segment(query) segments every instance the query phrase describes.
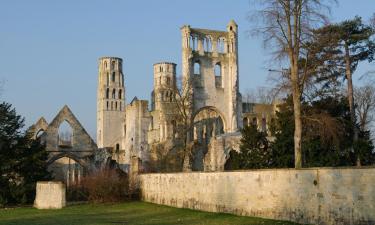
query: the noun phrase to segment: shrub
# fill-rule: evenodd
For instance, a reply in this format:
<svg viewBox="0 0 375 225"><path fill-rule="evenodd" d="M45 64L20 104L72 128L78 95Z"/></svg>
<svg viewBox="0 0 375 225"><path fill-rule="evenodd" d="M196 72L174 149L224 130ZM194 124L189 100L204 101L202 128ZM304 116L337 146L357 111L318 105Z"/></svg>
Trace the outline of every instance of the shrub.
<svg viewBox="0 0 375 225"><path fill-rule="evenodd" d="M72 200L77 201L87 200L91 202L116 202L128 200L130 198L128 177L125 173L119 170L111 169L103 169L92 173L82 178L79 183L68 187L68 200Z"/></svg>

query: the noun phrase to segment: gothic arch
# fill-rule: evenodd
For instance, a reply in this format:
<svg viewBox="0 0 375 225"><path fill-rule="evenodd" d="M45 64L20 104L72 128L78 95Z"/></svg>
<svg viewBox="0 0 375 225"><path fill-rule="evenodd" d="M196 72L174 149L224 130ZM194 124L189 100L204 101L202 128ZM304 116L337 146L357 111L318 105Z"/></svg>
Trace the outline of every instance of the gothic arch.
<svg viewBox="0 0 375 225"><path fill-rule="evenodd" d="M192 116L194 122L194 119L195 121L197 115L203 111L208 110L216 112L220 117L223 122L223 127L224 133L227 129L227 123L226 118L225 118L223 113L215 107L213 106L207 106L203 107L199 109L195 112L194 112Z"/></svg>
<svg viewBox="0 0 375 225"><path fill-rule="evenodd" d="M83 159L77 156L72 153L68 152L62 152L57 154L56 154L49 158L47 162L47 165L49 165L53 163L57 160L61 158L66 157L72 159L82 166L84 168L88 168L89 166L89 162L87 162Z"/></svg>

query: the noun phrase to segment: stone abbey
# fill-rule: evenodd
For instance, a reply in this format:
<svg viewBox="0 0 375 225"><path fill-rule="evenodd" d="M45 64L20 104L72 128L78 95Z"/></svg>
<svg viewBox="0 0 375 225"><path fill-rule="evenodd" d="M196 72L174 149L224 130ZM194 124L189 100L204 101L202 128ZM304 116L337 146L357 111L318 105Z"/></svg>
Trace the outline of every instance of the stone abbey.
<svg viewBox="0 0 375 225"><path fill-rule="evenodd" d="M238 26L232 19L227 25L225 31L193 28L188 25L181 27L182 45L182 78L176 77L176 64L172 62L161 62L153 64L153 88L150 102L146 100L141 100L135 97L128 103L125 97L126 85L123 69L123 59L116 57L103 57L99 59L98 66L97 107L97 132L96 145L67 106L63 108L53 121L49 124L42 118L36 123L32 128L36 139L40 131L44 131L41 140L45 142L47 149L50 153L50 168L59 179L67 182L76 180L89 168L94 164L98 154L108 153L112 161L125 171L129 173L129 167L135 159L141 163L145 170L152 170L169 163L181 165L183 170L211 171L222 170L231 150L238 150L239 141L241 137L240 130L244 125L255 123L262 131L267 131L267 123L274 115L277 106L251 103L243 103L239 88L238 45ZM67 122L73 130L68 144L62 140L62 135L58 133L58 128L63 121Z"/></svg>

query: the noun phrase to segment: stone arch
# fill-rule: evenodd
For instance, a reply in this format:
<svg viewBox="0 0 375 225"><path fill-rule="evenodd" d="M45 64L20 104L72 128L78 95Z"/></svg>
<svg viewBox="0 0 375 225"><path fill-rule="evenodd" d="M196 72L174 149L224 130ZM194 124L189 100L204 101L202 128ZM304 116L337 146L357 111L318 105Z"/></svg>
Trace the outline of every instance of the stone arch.
<svg viewBox="0 0 375 225"><path fill-rule="evenodd" d="M200 109L193 114L193 123L194 129L193 138L199 143L207 145L210 141L211 138L221 135L225 133L226 124L225 119L223 115L217 108L211 106L207 106Z"/></svg>
<svg viewBox="0 0 375 225"><path fill-rule="evenodd" d="M81 177L85 176L86 171L88 171L89 167L89 162L87 162L81 158L78 157L71 153L67 152L64 152L59 154L54 155L47 160L48 170L52 172L54 177L54 180L58 180L64 182L68 186L77 182L80 182Z"/></svg>
<svg viewBox="0 0 375 225"><path fill-rule="evenodd" d="M227 123L226 118L225 118L223 113L215 107L213 106L205 106L201 108L197 110L196 109L196 113L195 111L192 116L193 120L194 121L197 115L203 111L206 110L210 110L215 112L219 115L223 122L223 129L225 133L227 129Z"/></svg>
<svg viewBox="0 0 375 225"><path fill-rule="evenodd" d="M77 156L73 153L69 152L61 152L56 154L55 154L48 159L47 161L47 165L49 165L51 164L57 160L64 157L70 158L72 159L81 165L82 167L87 168L88 168L89 164L89 162L85 162L87 161Z"/></svg>
<svg viewBox="0 0 375 225"><path fill-rule="evenodd" d="M72 125L65 119L58 124L58 145L61 147L72 147L73 145L74 139L73 141L74 131Z"/></svg>

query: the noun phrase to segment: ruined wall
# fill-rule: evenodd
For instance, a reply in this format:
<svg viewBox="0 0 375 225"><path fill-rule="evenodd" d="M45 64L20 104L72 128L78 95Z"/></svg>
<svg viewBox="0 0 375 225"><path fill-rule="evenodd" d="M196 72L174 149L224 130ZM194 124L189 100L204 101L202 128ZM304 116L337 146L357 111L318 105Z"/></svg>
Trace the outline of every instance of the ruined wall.
<svg viewBox="0 0 375 225"><path fill-rule="evenodd" d="M241 115L241 109L239 87L238 54L238 26L232 19L227 26L227 31L223 31L193 28L187 25L181 27L182 41L182 73L184 82L183 86L191 86L193 98L193 114L202 108L207 106L214 107L223 114L225 122L225 132L236 132L242 126Z"/></svg>
<svg viewBox="0 0 375 225"><path fill-rule="evenodd" d="M150 116L148 110L148 101L144 100L138 100L136 97L130 104L126 106L126 118L125 137L123 140L123 144L125 151L125 163L129 164L132 157L136 156L143 161L147 161L148 155L147 133L149 128L150 122Z"/></svg>
<svg viewBox="0 0 375 225"><path fill-rule="evenodd" d="M216 212L222 212L292 221L311 224L375 224L375 168L313 168L309 169L277 169L231 172L208 172L156 174L144 174L140 176L142 197L144 201L173 206Z"/></svg>

